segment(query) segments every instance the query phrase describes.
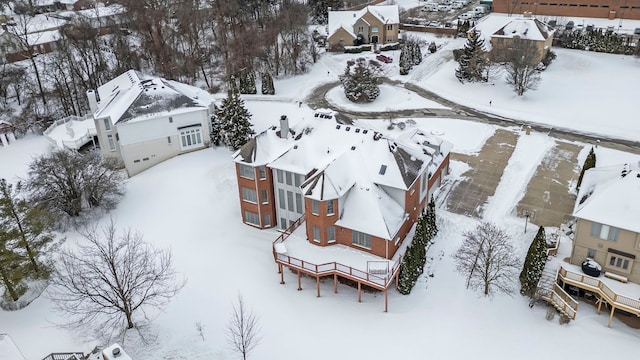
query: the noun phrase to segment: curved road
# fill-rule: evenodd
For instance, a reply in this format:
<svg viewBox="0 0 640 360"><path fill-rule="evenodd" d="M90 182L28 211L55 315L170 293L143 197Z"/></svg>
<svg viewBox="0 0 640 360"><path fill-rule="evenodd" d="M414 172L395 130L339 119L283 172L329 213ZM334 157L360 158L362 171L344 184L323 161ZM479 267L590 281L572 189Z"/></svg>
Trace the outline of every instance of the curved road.
<svg viewBox="0 0 640 360"><path fill-rule="evenodd" d="M494 114L486 113L448 100L432 92L410 83L404 83L384 78L383 83L403 87L426 99L437 102L451 109L416 109L379 112L360 112L337 107L326 100L326 93L333 88L340 85L339 81L325 84L315 88L305 101L311 108L327 108L335 110L352 119L361 118L370 118L387 119L391 117L430 117L462 119L505 126L530 126L534 131L544 132L553 137L565 140L595 144L599 141L599 145L627 152L640 154L640 142L603 136L597 136L593 134L583 133L571 129L555 128L549 125L541 124L532 124L525 121L498 116Z"/></svg>

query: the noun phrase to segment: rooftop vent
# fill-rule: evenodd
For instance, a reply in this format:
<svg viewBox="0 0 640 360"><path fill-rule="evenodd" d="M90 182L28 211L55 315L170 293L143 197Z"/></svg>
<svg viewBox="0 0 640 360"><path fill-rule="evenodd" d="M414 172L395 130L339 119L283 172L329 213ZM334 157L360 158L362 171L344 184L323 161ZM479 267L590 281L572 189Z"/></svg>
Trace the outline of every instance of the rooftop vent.
<svg viewBox="0 0 640 360"><path fill-rule="evenodd" d="M352 145L351 150L355 150L356 148L357 147L353 146Z"/></svg>
<svg viewBox="0 0 640 360"><path fill-rule="evenodd" d="M361 132L360 131L360 128L356 128L355 131L357 133Z"/></svg>
<svg viewBox="0 0 640 360"><path fill-rule="evenodd" d="M351 128L348 126L344 129L347 131L350 131Z"/></svg>
<svg viewBox="0 0 640 360"><path fill-rule="evenodd" d="M121 351L119 347L115 347L112 351L112 355L115 357L119 357L121 353Z"/></svg>
<svg viewBox="0 0 640 360"><path fill-rule="evenodd" d="M298 145L294 145L293 149L298 149Z"/></svg>
<svg viewBox="0 0 640 360"><path fill-rule="evenodd" d="M367 134L368 132L369 131L365 129L364 131L363 129L363 134Z"/></svg>
<svg viewBox="0 0 640 360"><path fill-rule="evenodd" d="M629 165L627 164L625 164L622 170L621 175L623 177L625 177L629 172Z"/></svg>
<svg viewBox="0 0 640 360"><path fill-rule="evenodd" d="M336 124L336 129L340 129L341 127L342 126L338 124L337 126Z"/></svg>

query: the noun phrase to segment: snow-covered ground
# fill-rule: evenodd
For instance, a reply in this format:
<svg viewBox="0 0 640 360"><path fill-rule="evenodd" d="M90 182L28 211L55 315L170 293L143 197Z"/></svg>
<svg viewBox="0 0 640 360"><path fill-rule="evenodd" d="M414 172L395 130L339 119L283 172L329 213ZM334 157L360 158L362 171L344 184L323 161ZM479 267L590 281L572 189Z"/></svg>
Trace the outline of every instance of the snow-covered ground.
<svg viewBox="0 0 640 360"><path fill-rule="evenodd" d="M409 297L390 291L388 314L383 312L384 298L367 292L358 304L356 290L340 284L335 295L332 280L322 284L322 297L316 298L315 280L303 278L303 290L298 292L294 273L285 271L286 284L280 285L270 246L278 234L275 230L257 230L241 223L236 182L230 150L207 149L173 158L127 180L125 197L110 215L119 226L139 230L147 240L162 248L172 248L176 269L189 279L185 288L151 324L146 343L129 336L122 345L133 359L231 359L235 357L226 344L224 328L238 293L260 318L262 340L251 357L257 359L303 359L352 358L376 359L426 357L437 359L480 358L538 359L543 358L602 358L636 353L640 333L615 320L611 329L606 327L608 315L597 315L593 307L581 303L576 321L563 325L545 320L545 307L528 308L528 300L518 295L486 298L464 288L464 278L456 272L451 255L461 242L461 234L477 225L476 220L438 210L440 232L429 252L425 273ZM459 102L507 116L638 140L639 130L634 117L639 61L630 57L558 50L558 60L544 73L540 89L517 99L504 83L460 85L455 78L447 50L461 45L457 39L434 39L446 45L438 53L429 56L407 77L396 76L397 68L389 68L389 76L401 80L409 80ZM51 352L88 351L98 344L79 335L55 328L52 324L60 315L52 312L48 299L40 297L25 309L15 312L0 311L0 333L9 332L28 360L38 360ZM495 194L486 206L486 215L508 231L520 256L524 255L536 231L523 232L524 221L509 214L551 139L542 133L520 138ZM316 85L335 80L343 70L347 55L324 55L309 74L276 81L276 97L250 96L245 98L257 132L277 123L279 115L286 114L292 121L313 115L310 108L298 105ZM453 142L455 152L470 154L477 152L496 127L467 120L415 118L416 126ZM27 165L33 156L50 150L44 137L30 136L0 150L0 177L14 179L26 176ZM597 152L599 165L638 161L640 156L598 147ZM380 108L393 110L401 108L396 91L382 92ZM467 165L453 160L449 181L456 179ZM382 120L361 120L364 124L384 130L390 123ZM204 341L196 331L196 322L204 324ZM70 231L66 238L76 239L78 235Z"/></svg>

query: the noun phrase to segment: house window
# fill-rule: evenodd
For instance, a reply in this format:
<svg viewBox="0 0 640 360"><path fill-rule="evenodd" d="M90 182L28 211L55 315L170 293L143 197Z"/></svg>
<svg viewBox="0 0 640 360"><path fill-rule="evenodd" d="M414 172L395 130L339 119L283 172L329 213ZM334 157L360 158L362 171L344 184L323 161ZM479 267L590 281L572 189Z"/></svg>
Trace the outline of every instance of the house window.
<svg viewBox="0 0 640 360"><path fill-rule="evenodd" d="M283 172L282 170L278 170L276 171L277 177L277 182L279 183L283 183Z"/></svg>
<svg viewBox="0 0 640 360"><path fill-rule="evenodd" d="M169 123L173 123L173 118L171 117L168 118L169 122Z"/></svg>
<svg viewBox="0 0 640 360"><path fill-rule="evenodd" d="M327 229L327 241L330 242L334 242L336 241L335 236L335 227L333 226L329 226Z"/></svg>
<svg viewBox="0 0 640 360"><path fill-rule="evenodd" d="M263 205L268 203L268 191L266 190L261 190L261 197Z"/></svg>
<svg viewBox="0 0 640 360"><path fill-rule="evenodd" d="M259 169L259 178L262 179L266 179L266 171L265 166L260 166Z"/></svg>
<svg viewBox="0 0 640 360"><path fill-rule="evenodd" d="M300 193L296 193L296 211L298 214L302 214L303 212L303 206L302 197Z"/></svg>
<svg viewBox="0 0 640 360"><path fill-rule="evenodd" d="M330 200L326 202L327 215L334 215L334 205L333 200Z"/></svg>
<svg viewBox="0 0 640 360"><path fill-rule="evenodd" d="M319 214L319 202L316 200L312 200L312 214L317 215Z"/></svg>
<svg viewBox="0 0 640 360"><path fill-rule="evenodd" d="M377 33L378 31L378 26L374 25L372 26L371 27L371 32L373 33Z"/></svg>
<svg viewBox="0 0 640 360"><path fill-rule="evenodd" d="M597 252L593 249L588 249L588 253L587 256L588 258L592 258L593 259L595 257L596 253Z"/></svg>
<svg viewBox="0 0 640 360"><path fill-rule="evenodd" d="M362 33L364 30L363 26L359 26L358 29L358 33Z"/></svg>
<svg viewBox="0 0 640 360"><path fill-rule="evenodd" d="M371 236L368 234L363 233L356 231L352 231L352 244L355 245L363 247L369 249L371 249Z"/></svg>
<svg viewBox="0 0 640 360"><path fill-rule="evenodd" d="M599 238L603 240L607 240L615 242L617 239L618 229L614 227L611 227L607 225L596 223L592 223L591 236Z"/></svg>
<svg viewBox="0 0 640 360"><path fill-rule="evenodd" d="M241 177L250 179L254 179L255 172L253 167L243 164L239 164L240 174Z"/></svg>
<svg viewBox="0 0 640 360"><path fill-rule="evenodd" d="M393 30L393 25L392 24L388 24L387 26L387 30Z"/></svg>
<svg viewBox="0 0 640 360"><path fill-rule="evenodd" d="M263 226L267 227L270 226L271 226L270 216L271 215L267 213L263 215Z"/></svg>
<svg viewBox="0 0 640 360"><path fill-rule="evenodd" d="M202 145L202 141L201 130L199 126L197 127L191 127L180 131L180 135L182 144L182 148L185 149L196 147Z"/></svg>
<svg viewBox="0 0 640 360"><path fill-rule="evenodd" d="M260 226L258 214L252 212L246 211L244 211L245 218L245 222L246 222L253 225Z"/></svg>
<svg viewBox="0 0 640 360"><path fill-rule="evenodd" d="M111 123L109 119L108 118L104 118L106 119L103 119L105 128L106 131L110 131L111 129Z"/></svg>
<svg viewBox="0 0 640 360"><path fill-rule="evenodd" d="M292 191L287 191L287 196L288 210L293 212L294 210L294 196Z"/></svg>
<svg viewBox="0 0 640 360"><path fill-rule="evenodd" d="M295 182L295 186L298 187L300 186L303 181L303 176L298 174L295 174L295 179L294 177Z"/></svg>
<svg viewBox="0 0 640 360"><path fill-rule="evenodd" d="M279 201L279 207L282 209L286 209L285 204L285 193L283 189L278 189Z"/></svg>
<svg viewBox="0 0 640 360"><path fill-rule="evenodd" d="M116 149L115 143L114 139L112 135L108 135L107 137L108 139L109 147L111 151L115 151Z"/></svg>
<svg viewBox="0 0 640 360"><path fill-rule="evenodd" d="M317 226L313 226L313 240L317 242L320 242L320 228Z"/></svg>
<svg viewBox="0 0 640 360"><path fill-rule="evenodd" d="M422 191L426 191L428 183L427 184L428 177L426 173L424 175L423 173L422 184Z"/></svg>
<svg viewBox="0 0 640 360"><path fill-rule="evenodd" d="M392 42L394 41L394 37L392 36L387 36L386 38L386 42Z"/></svg>
<svg viewBox="0 0 640 360"><path fill-rule="evenodd" d="M630 275L634 259L617 254L608 253L607 259L606 263L608 268L613 269Z"/></svg>
<svg viewBox="0 0 640 360"><path fill-rule="evenodd" d="M172 142L171 137L169 136L167 136L167 140L168 144L171 144Z"/></svg>
<svg viewBox="0 0 640 360"><path fill-rule="evenodd" d="M288 185L292 185L292 173L290 172L285 172L286 184Z"/></svg>
<svg viewBox="0 0 640 360"><path fill-rule="evenodd" d="M285 218L281 218L280 221L280 227L282 230L286 230L287 226L287 222Z"/></svg>
<svg viewBox="0 0 640 360"><path fill-rule="evenodd" d="M253 189L243 187L241 188L242 196L242 200L248 202L257 203L257 194L255 190Z"/></svg>

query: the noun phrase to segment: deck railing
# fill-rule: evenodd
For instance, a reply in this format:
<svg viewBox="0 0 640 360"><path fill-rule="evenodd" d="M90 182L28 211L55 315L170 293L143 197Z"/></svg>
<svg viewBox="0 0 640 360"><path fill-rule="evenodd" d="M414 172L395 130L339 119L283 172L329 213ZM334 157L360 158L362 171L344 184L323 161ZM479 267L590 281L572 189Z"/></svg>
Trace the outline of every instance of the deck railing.
<svg viewBox="0 0 640 360"><path fill-rule="evenodd" d="M79 139L73 140L63 140L59 143L54 139L49 136L54 130L57 127L67 123L71 121L77 121L79 122L91 119L94 117L90 114L82 116L71 115L61 119L54 121L43 133L49 142L53 145L57 147L76 149L89 142L93 137L97 135L97 132L95 128L89 128L86 133L82 135Z"/></svg>
<svg viewBox="0 0 640 360"><path fill-rule="evenodd" d="M372 287L381 290L388 289L400 267L400 261L395 262L389 273L385 276L378 274L374 274L335 262L330 262L321 264L317 264L284 254L276 252L276 245L284 242L305 220L303 215L294 222L276 238L273 243L273 252L275 261L290 268L296 269L313 276L325 276L334 274L355 280Z"/></svg>
<svg viewBox="0 0 640 360"><path fill-rule="evenodd" d="M84 359L84 353L80 352L71 352L67 353L52 353L47 356L42 360L59 360Z"/></svg>
<svg viewBox="0 0 640 360"><path fill-rule="evenodd" d="M608 286L602 281L593 277L568 270L561 266L558 272L558 276L564 283L571 284L598 294L609 304L614 307L637 315L640 314L640 300L631 298L617 293Z"/></svg>

